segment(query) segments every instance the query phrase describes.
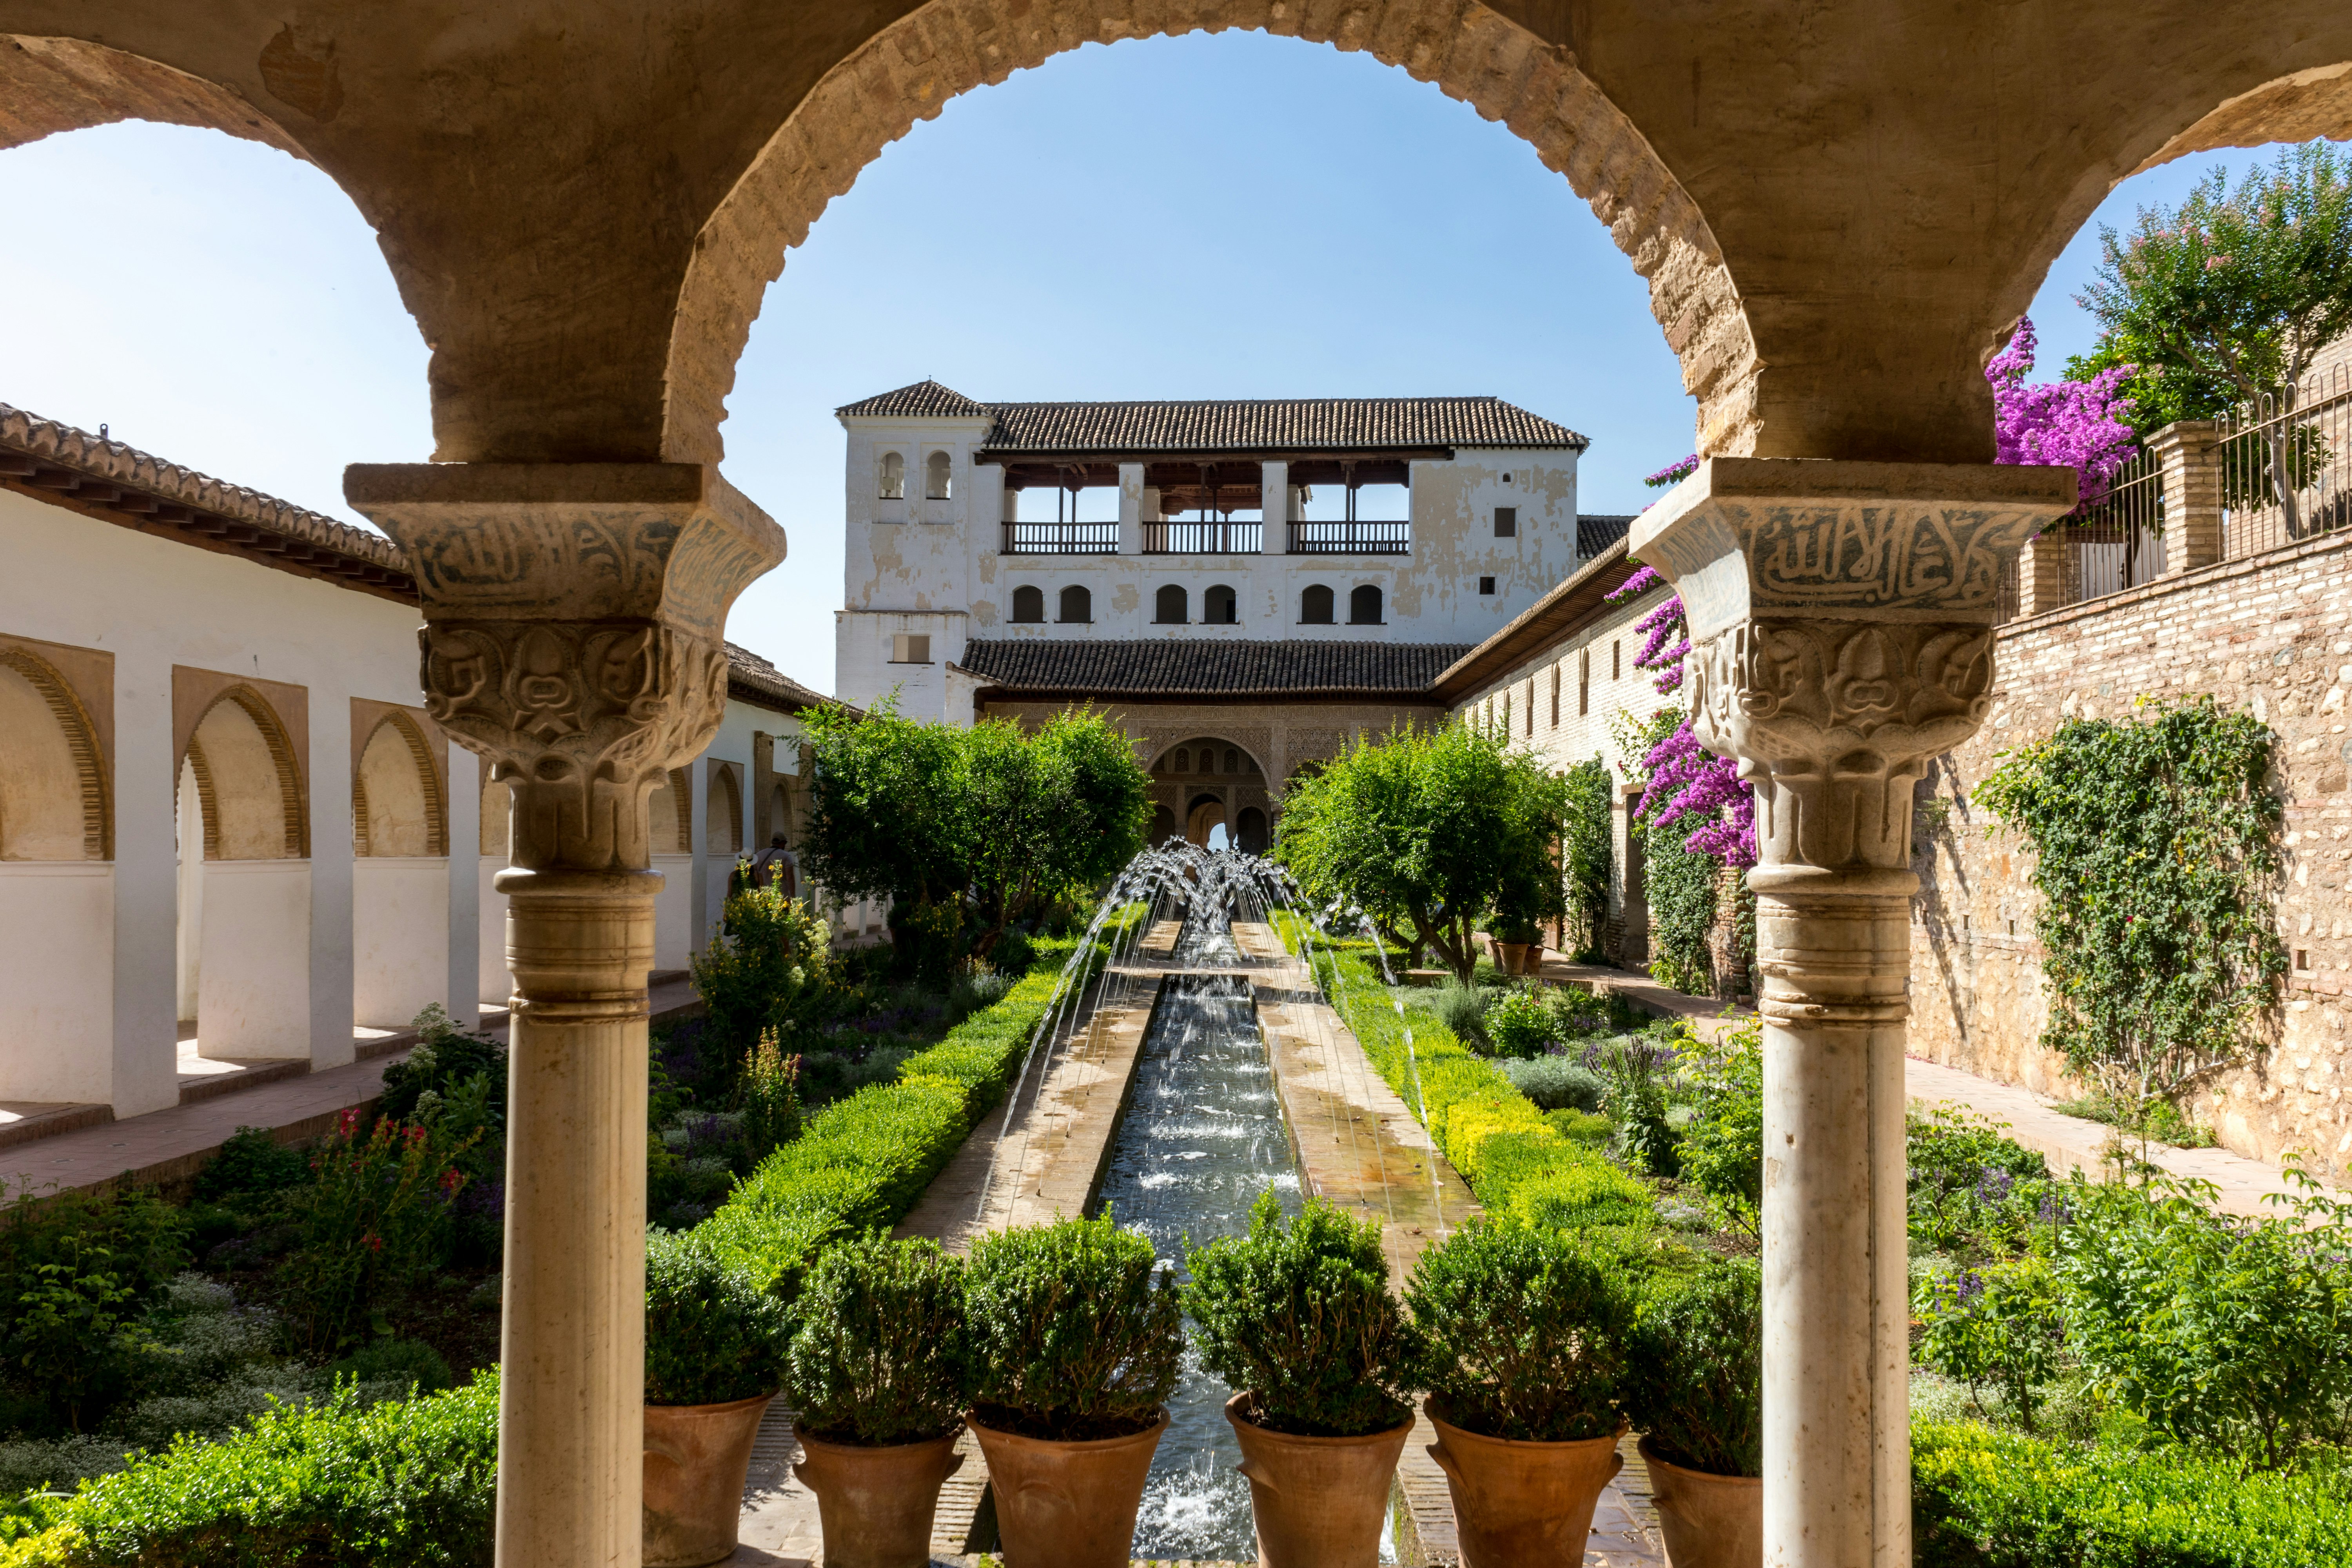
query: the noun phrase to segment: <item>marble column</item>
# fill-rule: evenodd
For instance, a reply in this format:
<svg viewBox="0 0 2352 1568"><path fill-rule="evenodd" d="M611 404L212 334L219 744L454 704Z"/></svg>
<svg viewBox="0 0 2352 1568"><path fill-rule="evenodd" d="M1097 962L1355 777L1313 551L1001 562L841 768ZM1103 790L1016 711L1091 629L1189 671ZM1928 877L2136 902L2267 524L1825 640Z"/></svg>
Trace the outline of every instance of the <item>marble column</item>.
<svg viewBox="0 0 2352 1568"><path fill-rule="evenodd" d="M1763 1531L1769 1568L1903 1568L1910 1563L1904 1047L1908 1005L1911 805L1925 763L1973 734L1990 707L1998 584L2005 564L2043 524L2073 508L2076 476L2069 468L1712 458L1634 522L1630 550L1673 582L1685 605L1693 646L1687 682L1696 732L1708 751L1736 758L1756 792L1760 858L1748 879L1757 895L1765 1051Z"/></svg>
<svg viewBox="0 0 2352 1568"><path fill-rule="evenodd" d="M647 973L659 875L649 869L649 796L667 769L697 754L719 727L726 696L725 615L738 593L784 555L783 532L708 467L684 464L445 465L352 466L346 495L408 552L424 601L423 686L434 720L512 787L510 865L495 881L509 901L508 947L515 977L507 1175L496 1556L499 1568L631 1568L640 1561Z"/></svg>

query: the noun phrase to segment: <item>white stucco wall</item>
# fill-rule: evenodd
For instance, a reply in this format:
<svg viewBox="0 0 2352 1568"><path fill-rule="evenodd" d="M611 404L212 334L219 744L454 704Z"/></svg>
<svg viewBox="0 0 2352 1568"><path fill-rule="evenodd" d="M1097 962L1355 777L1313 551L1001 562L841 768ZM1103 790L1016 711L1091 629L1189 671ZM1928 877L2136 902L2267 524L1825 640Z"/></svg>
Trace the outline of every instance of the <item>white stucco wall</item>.
<svg viewBox="0 0 2352 1568"><path fill-rule="evenodd" d="M100 861L0 861L0 1100L44 1102L104 1102L109 1091L114 991L111 932L114 918L113 866Z"/></svg>
<svg viewBox="0 0 2352 1568"><path fill-rule="evenodd" d="M368 857L353 862L355 1022L368 1027L402 1029L428 1004L448 1005L449 860L441 858Z"/></svg>
<svg viewBox="0 0 2352 1568"><path fill-rule="evenodd" d="M223 1058L308 1058L311 1053L310 934L312 901L310 863L303 859L205 861L202 970L197 1017L204 1055ZM341 1030L343 1056L352 1054L349 1024Z"/></svg>

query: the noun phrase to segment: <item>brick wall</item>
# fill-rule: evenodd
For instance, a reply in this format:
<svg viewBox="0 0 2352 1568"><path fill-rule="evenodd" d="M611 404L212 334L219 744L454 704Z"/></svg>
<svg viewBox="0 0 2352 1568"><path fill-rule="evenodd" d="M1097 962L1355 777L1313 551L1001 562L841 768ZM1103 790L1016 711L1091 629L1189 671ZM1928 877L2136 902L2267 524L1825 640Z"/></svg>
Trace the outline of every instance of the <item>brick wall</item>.
<svg viewBox="0 0 2352 1568"><path fill-rule="evenodd" d="M2036 1043L2045 1021L2030 850L1969 799L2001 751L2049 734L2064 717L2126 718L2139 694L2176 700L2209 691L2226 706L2249 710L2277 735L2278 787L2285 805L2279 927L2294 965L2263 1058L2221 1079L2193 1108L2231 1150L2271 1160L2292 1149L2313 1150L2332 1173L2352 1172L2352 1003L2346 994L2352 979L2352 796L2347 705L2352 699L2352 537L2336 535L2012 624L2000 634L1993 705L1983 731L1923 781L1915 843L1923 891L1914 904L1912 1054L2044 1092L2074 1093L2062 1058Z"/></svg>

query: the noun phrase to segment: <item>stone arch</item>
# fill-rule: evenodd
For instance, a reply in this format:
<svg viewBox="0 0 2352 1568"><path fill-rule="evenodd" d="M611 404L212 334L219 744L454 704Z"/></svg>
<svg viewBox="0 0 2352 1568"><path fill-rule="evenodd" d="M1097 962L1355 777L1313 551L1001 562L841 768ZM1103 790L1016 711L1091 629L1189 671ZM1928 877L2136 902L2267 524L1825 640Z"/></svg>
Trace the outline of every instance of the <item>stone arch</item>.
<svg viewBox="0 0 2352 1568"><path fill-rule="evenodd" d="M46 660L26 648L0 646L0 860L110 860L112 857L110 789L94 721L64 677Z"/></svg>
<svg viewBox="0 0 2352 1568"><path fill-rule="evenodd" d="M352 777L354 853L361 857L437 857L448 854L446 804L429 742L414 716L396 710L384 715L369 736Z"/></svg>
<svg viewBox="0 0 2352 1568"><path fill-rule="evenodd" d="M1154 847L1164 844L1176 835L1176 819L1172 808L1163 804L1155 808L1149 842Z"/></svg>
<svg viewBox="0 0 2352 1568"><path fill-rule="evenodd" d="M1182 774L1193 772L1267 776L1264 763L1251 746L1213 734L1189 733L1160 746L1148 765L1150 772L1164 773L1171 769ZM1245 765L1238 769L1225 769L1222 764L1229 755ZM1182 767L1178 765L1178 752L1182 752Z"/></svg>
<svg viewBox="0 0 2352 1568"><path fill-rule="evenodd" d="M2085 168L2065 197L2044 214L1996 306L2001 321L1999 339L2004 345L2056 259L2117 184L2138 174L2200 153L2315 140L2352 141L2352 60L2290 72L2228 97L2203 112L2179 110L2151 97L2135 97L2132 107L2143 121L2109 163ZM2182 113L2197 113L2184 124Z"/></svg>
<svg viewBox="0 0 2352 1568"><path fill-rule="evenodd" d="M1221 794L1205 792L1193 795L1187 806L1185 830L1188 842L1206 847L1210 833L1217 826L1227 826L1229 841L1232 835L1228 804Z"/></svg>
<svg viewBox="0 0 2352 1568"><path fill-rule="evenodd" d="M266 699L249 686L238 683L216 696L194 725L184 755L196 781L203 811L205 859L306 858L308 854L308 826L300 773L288 731Z"/></svg>
<svg viewBox="0 0 2352 1568"><path fill-rule="evenodd" d="M1507 125L1588 203L1649 286L1652 311L1681 363L1685 388L1699 400L1697 448L1710 455L1744 455L1755 447L1758 353L1739 297L1706 217L1644 136L1578 67L1573 55L1476 0L1167 0L1142 21L1081 0L932 0L871 37L826 74L797 105L704 224L688 263L671 331L665 377L663 456L670 461L716 462L722 455L718 426L764 289L820 215L886 147L959 95L1090 43L1234 26L1368 53Z"/></svg>
<svg viewBox="0 0 2352 1568"><path fill-rule="evenodd" d="M709 814L707 830L710 837L708 847L709 855L739 855L743 849L743 814L740 786L732 769L715 761L710 767L707 808Z"/></svg>
<svg viewBox="0 0 2352 1568"><path fill-rule="evenodd" d="M1265 813L1257 806L1244 806L1236 815L1233 837L1237 847L1247 853L1263 855L1269 843Z"/></svg>
<svg viewBox="0 0 2352 1568"><path fill-rule="evenodd" d="M684 768L667 770L665 783L656 784L649 800L650 820L649 840L652 854L691 854L691 812L688 777Z"/></svg>

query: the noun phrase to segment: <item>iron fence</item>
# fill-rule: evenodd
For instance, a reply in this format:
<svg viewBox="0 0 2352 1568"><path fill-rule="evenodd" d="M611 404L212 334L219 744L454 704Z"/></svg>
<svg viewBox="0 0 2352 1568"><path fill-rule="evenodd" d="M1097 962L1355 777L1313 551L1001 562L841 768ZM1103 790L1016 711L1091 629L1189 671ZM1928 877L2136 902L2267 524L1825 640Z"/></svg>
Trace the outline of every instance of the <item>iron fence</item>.
<svg viewBox="0 0 2352 1568"><path fill-rule="evenodd" d="M2352 526L2352 372L2339 365L2329 375L2305 382L2290 395L2266 395L2216 423L2222 509L2222 552L2225 559L2252 555Z"/></svg>
<svg viewBox="0 0 2352 1568"><path fill-rule="evenodd" d="M2044 537L2058 544L2056 593L2033 609L2038 614L2143 585L2161 575L2165 563L2162 466L2154 454L2143 450L2119 468L2105 498L2054 525ZM2004 624L2017 617L2021 608L2020 563L2013 562L2003 570L1999 591L1999 620Z"/></svg>
<svg viewBox="0 0 2352 1568"><path fill-rule="evenodd" d="M1083 522L1057 521L1008 521L1003 524L1002 554L1072 555L1117 554L1118 547L1119 524L1115 521Z"/></svg>
<svg viewBox="0 0 2352 1568"><path fill-rule="evenodd" d="M1288 552L1293 554L1321 555L1377 555L1411 553L1411 522L1349 519L1324 521L1294 521L1288 523Z"/></svg>

